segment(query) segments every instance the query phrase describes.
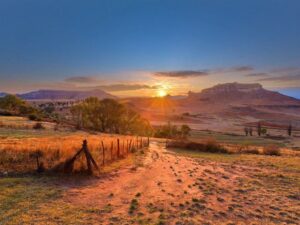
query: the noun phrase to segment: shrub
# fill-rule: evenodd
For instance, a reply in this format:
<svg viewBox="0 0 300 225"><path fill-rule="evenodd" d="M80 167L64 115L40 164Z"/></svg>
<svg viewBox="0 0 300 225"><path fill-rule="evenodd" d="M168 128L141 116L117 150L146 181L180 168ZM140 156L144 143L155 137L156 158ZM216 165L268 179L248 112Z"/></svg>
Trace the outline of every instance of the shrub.
<svg viewBox="0 0 300 225"><path fill-rule="evenodd" d="M244 148L246 149L242 149L240 153L253 154L259 154L259 150L255 148Z"/></svg>
<svg viewBox="0 0 300 225"><path fill-rule="evenodd" d="M45 128L42 123L38 122L33 126L33 129L42 130L40 129L45 129Z"/></svg>
<svg viewBox="0 0 300 225"><path fill-rule="evenodd" d="M174 140L167 143L167 148L170 147L179 148L183 148L191 150L203 152L218 153L230 153L226 148L219 144L213 139L210 139L203 143L200 143L188 141L178 140L176 141Z"/></svg>
<svg viewBox="0 0 300 225"><path fill-rule="evenodd" d="M206 152L217 153L229 153L227 149L218 143L217 142L215 139L208 139L205 143Z"/></svg>
<svg viewBox="0 0 300 225"><path fill-rule="evenodd" d="M30 114L28 117L28 119L34 121L38 120L38 116L35 114Z"/></svg>
<svg viewBox="0 0 300 225"><path fill-rule="evenodd" d="M268 134L267 133L267 129L266 128L262 128L261 130L261 134L264 135Z"/></svg>
<svg viewBox="0 0 300 225"><path fill-rule="evenodd" d="M274 145L268 145L263 148L263 152L261 152L265 155L279 156L280 154L280 150L278 146Z"/></svg>

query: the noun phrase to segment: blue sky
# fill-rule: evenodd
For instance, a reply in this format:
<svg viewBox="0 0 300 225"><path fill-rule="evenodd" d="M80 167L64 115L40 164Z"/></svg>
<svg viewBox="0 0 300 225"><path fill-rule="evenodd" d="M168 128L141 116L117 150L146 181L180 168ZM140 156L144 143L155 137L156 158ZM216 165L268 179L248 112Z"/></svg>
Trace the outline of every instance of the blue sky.
<svg viewBox="0 0 300 225"><path fill-rule="evenodd" d="M217 0L109 0L105 1L97 0L82 1L76 0L0 0L0 91L18 92L42 88L79 88L96 86L107 87L118 84L129 85L129 91L123 86L122 90L132 94L143 89L145 94L150 94L159 85L169 86L168 92L183 93L189 90L199 90L217 83L236 81L243 82L259 82L268 88L276 90L287 90L291 95L300 97L300 30L299 26L300 16L300 1L296 0ZM177 76L187 71L207 72L203 74ZM86 78L77 82L68 82L72 78ZM252 68L248 70L235 70L240 67ZM177 75L170 76L171 72ZM144 86L149 84L150 88Z"/></svg>

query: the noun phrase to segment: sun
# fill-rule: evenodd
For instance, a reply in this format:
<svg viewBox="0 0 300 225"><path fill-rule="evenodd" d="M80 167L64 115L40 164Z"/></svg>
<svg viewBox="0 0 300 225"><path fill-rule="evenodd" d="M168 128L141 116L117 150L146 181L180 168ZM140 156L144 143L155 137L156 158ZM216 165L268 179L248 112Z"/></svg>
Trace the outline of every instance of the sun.
<svg viewBox="0 0 300 225"><path fill-rule="evenodd" d="M167 94L166 90L162 89L158 89L160 90L157 90L157 96L160 97L165 97Z"/></svg>

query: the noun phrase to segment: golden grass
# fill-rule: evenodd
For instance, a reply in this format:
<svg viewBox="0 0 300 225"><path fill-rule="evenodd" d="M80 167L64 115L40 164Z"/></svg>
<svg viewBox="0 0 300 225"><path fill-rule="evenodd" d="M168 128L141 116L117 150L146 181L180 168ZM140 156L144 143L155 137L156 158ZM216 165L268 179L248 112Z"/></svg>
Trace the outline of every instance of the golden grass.
<svg viewBox="0 0 300 225"><path fill-rule="evenodd" d="M18 138L8 137L0 139L0 171L5 172L26 172L35 170L36 166L36 160L30 156L30 153L41 151L43 155L41 159L47 170L71 157L81 148L83 140L86 139L88 143L88 147L99 166L103 165L103 145L105 150L104 159L105 164L110 162L116 160L117 148L117 140L119 139L120 156L124 157L128 154L130 144L131 142L131 149L140 147L141 142L141 138L138 138L138 143L136 137L130 136L113 135L103 134L90 134L83 132L77 132L73 134L67 134L61 133L61 135L31 138ZM74 165L78 168L84 167L85 161L83 157ZM143 141L146 145L146 140L144 137Z"/></svg>
<svg viewBox="0 0 300 225"><path fill-rule="evenodd" d="M15 129L32 129L33 127L36 123L36 121L32 121L27 118L23 117L11 116L0 116L0 127L4 128ZM54 129L55 125L56 125L55 123L47 122L39 122L47 129Z"/></svg>

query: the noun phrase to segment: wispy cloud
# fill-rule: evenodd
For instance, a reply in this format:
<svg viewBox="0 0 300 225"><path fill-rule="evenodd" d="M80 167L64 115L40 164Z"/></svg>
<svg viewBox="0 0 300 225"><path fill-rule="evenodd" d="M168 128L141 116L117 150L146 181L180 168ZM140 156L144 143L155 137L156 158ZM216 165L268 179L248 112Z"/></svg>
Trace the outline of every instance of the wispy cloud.
<svg viewBox="0 0 300 225"><path fill-rule="evenodd" d="M64 80L64 82L71 83L92 83L98 81L96 78L87 76L75 76L73 77L69 77Z"/></svg>
<svg viewBox="0 0 300 225"><path fill-rule="evenodd" d="M156 89L160 87L156 85L152 86L143 84L111 84L109 85L101 85L93 87L91 88L98 88L105 91L113 91L111 92L118 91L130 91L146 89Z"/></svg>
<svg viewBox="0 0 300 225"><path fill-rule="evenodd" d="M186 70L181 70L183 71L175 71L159 72L155 72L153 75L157 77L162 77L179 78L185 78L196 77L200 77L209 75L209 72L205 71Z"/></svg>
<svg viewBox="0 0 300 225"><path fill-rule="evenodd" d="M247 74L244 76L249 77L268 77L271 75L267 73L249 73L251 74Z"/></svg>
<svg viewBox="0 0 300 225"><path fill-rule="evenodd" d="M236 66L234 67L224 68L214 69L209 71L211 75L212 74L220 74L235 73L239 73L244 74L242 73L250 72L255 70L255 68L251 66Z"/></svg>
<svg viewBox="0 0 300 225"><path fill-rule="evenodd" d="M235 73L243 73L252 71L256 70L253 67L249 66L237 66L235 67L223 68L219 69L203 70L188 70L168 71L162 71L154 72L153 75L157 77L161 77L178 78L186 78L201 77L216 74Z"/></svg>
<svg viewBox="0 0 300 225"><path fill-rule="evenodd" d="M284 67L282 68L276 68L271 70L270 72L273 73L286 73L284 74L295 72L300 71L300 68L298 67Z"/></svg>
<svg viewBox="0 0 300 225"><path fill-rule="evenodd" d="M238 67L233 67L228 69L228 72L247 72L252 71L255 69L251 66L236 66Z"/></svg>
<svg viewBox="0 0 300 225"><path fill-rule="evenodd" d="M298 74L296 75L280 76L269 77L267 78L258 79L257 81L261 82L262 81L277 81L281 82L296 81L300 81L300 74Z"/></svg>

